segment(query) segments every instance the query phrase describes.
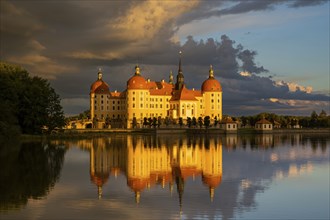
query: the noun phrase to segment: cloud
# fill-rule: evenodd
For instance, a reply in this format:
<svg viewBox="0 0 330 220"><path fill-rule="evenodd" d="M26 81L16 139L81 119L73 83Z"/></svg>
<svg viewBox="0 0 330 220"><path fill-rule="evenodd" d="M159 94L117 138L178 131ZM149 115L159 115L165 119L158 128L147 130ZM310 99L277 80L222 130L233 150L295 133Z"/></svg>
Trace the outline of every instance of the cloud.
<svg viewBox="0 0 330 220"><path fill-rule="evenodd" d="M281 81L276 81L275 85L278 86L287 86L291 92L301 91L304 92L308 93L312 93L313 89L311 86L304 87L304 86L299 85L296 83L287 82Z"/></svg>
<svg viewBox="0 0 330 220"><path fill-rule="evenodd" d="M254 106L254 112L261 111L269 105L278 111L293 112L297 109L290 110L284 103L271 103L269 99L324 101L329 100L329 96L313 93L311 88L288 82L277 83L267 76L268 68L256 63L257 51L245 47L226 35L222 35L218 38L208 38L196 41L193 36L188 36L186 40L181 42L175 40L178 32L183 24L191 24L195 21L211 17L232 16L252 11L275 10L280 5L297 8L325 3L317 0L312 3L304 1L252 1L168 1L164 2L152 1L99 1L95 2L85 1L38 2L22 1L1 1L1 59L19 64L28 69L32 74L51 79L51 83L63 99L88 99L89 87L91 83L95 81L98 67L102 67L104 71L104 78L110 85L111 90L124 90L127 80L134 72L134 65L139 62L144 76L153 80L167 79L170 69L175 74L177 70L178 58L178 51L183 50L182 60L186 83L189 88L199 89L202 81L208 77L209 64L213 65L215 75L221 82L224 93L224 111L229 114L238 114L249 108L251 113ZM84 101L79 102L65 102L65 109L67 114L78 113L88 108L89 104Z"/></svg>
<svg viewBox="0 0 330 220"><path fill-rule="evenodd" d="M253 0L247 1L240 0L236 1L232 1L222 2L216 3L212 1L206 1L202 2L200 7L196 10L186 14L181 17L178 22L181 25L189 23L193 21L206 19L212 17L220 17L226 15L231 15L268 10L273 10L280 5L287 4L291 7L295 8L299 7L314 6L323 4L327 2L327 0L318 0L314 1L304 0L294 0L296 1L288 0L267 0L263 1L257 0Z"/></svg>

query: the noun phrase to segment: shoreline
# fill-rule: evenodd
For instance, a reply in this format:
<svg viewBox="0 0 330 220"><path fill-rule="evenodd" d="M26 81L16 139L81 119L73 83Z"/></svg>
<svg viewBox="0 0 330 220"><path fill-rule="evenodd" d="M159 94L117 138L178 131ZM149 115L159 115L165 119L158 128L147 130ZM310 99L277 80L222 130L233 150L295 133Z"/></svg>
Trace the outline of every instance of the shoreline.
<svg viewBox="0 0 330 220"><path fill-rule="evenodd" d="M201 128L203 129L197 128L139 128L135 129L69 129L61 131L60 132L48 135L44 134L38 135L31 135L21 134L20 139L38 140L42 139L73 138L105 137L109 135L122 135L126 134L139 135L180 135L184 134L191 135L199 134L222 135L235 135L274 134L330 134L330 128L292 129L274 129L270 131L258 131L252 128L242 128L235 131L226 131L222 129L218 128L207 128L209 129Z"/></svg>

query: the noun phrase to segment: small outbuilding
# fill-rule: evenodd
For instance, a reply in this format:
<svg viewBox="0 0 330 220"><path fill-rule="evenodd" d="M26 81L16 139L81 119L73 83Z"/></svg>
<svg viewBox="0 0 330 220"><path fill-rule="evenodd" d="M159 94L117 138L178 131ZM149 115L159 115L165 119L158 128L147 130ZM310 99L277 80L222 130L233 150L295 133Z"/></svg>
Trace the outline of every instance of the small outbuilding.
<svg viewBox="0 0 330 220"><path fill-rule="evenodd" d="M238 126L236 122L231 119L233 118L229 117L227 117L223 119L220 123L220 128L224 129L227 132L237 132L237 128Z"/></svg>
<svg viewBox="0 0 330 220"><path fill-rule="evenodd" d="M256 122L255 127L256 130L259 131L269 131L273 130L273 124L264 118Z"/></svg>

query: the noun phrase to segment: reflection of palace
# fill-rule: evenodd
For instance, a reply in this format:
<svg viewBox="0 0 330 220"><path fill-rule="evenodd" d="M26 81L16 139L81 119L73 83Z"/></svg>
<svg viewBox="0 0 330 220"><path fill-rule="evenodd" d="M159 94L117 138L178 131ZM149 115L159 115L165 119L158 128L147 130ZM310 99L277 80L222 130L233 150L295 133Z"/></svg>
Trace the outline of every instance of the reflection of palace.
<svg viewBox="0 0 330 220"><path fill-rule="evenodd" d="M127 139L123 139L114 144L112 140L102 139L96 139L93 146L90 149L90 170L91 180L97 185L99 198L102 196L102 187L107 181L111 175L116 175L121 171L125 173L127 177L127 185L135 194L136 203L139 203L142 191L146 188L156 185L160 185L164 188L167 184L172 194L173 185L176 184L181 206L185 180L189 178L194 178L201 175L203 183L209 188L210 199L213 200L215 188L221 183L222 175L222 145L217 139L209 138L195 140L179 139L177 141L161 140L154 136L147 137L127 136Z"/></svg>

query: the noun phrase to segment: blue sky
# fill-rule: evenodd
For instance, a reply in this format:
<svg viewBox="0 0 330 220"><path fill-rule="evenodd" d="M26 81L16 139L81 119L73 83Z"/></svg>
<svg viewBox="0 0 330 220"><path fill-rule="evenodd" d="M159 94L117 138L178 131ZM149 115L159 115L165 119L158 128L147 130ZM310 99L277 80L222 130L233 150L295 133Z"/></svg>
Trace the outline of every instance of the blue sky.
<svg viewBox="0 0 330 220"><path fill-rule="evenodd" d="M187 35L192 35L196 39L206 39L210 37L216 38L222 34L226 34L239 43L250 49L256 50L258 54L256 61L271 71L269 75L273 75L275 79L296 82L305 86L312 86L315 91L326 93L329 92L329 9L329 1L326 4L317 6L301 8L289 8L282 5L271 11L251 12L238 15L230 15L223 17L213 17L188 24L184 26L179 30L178 35L181 42L185 41ZM232 22L236 23L233 26Z"/></svg>
<svg viewBox="0 0 330 220"><path fill-rule="evenodd" d="M203 80L208 76L209 65L213 65L216 78L220 81L223 89L223 113L230 115L245 115L256 114L264 111L292 115L309 115L313 110L320 112L323 108L330 115L329 96L329 10L330 4L328 0L265 0L201 1L197 0L185 1L59 1L11 1L5 0L0 2L0 28L0 57L2 61L18 64L27 69L32 75L36 75L49 79L52 85L62 98L62 104L67 115L77 114L89 108L89 87L97 78L97 68L103 68L103 78L110 86L110 90L125 91L126 82L134 73L134 66L139 63L143 76L156 81L167 80L171 69L176 76L178 65L178 51L183 51L183 71L187 88L199 89Z"/></svg>

